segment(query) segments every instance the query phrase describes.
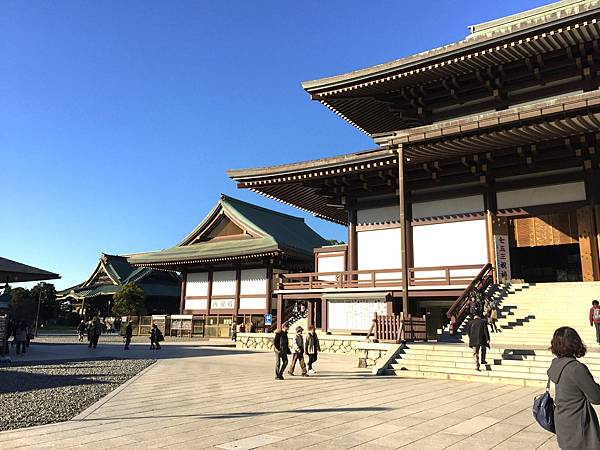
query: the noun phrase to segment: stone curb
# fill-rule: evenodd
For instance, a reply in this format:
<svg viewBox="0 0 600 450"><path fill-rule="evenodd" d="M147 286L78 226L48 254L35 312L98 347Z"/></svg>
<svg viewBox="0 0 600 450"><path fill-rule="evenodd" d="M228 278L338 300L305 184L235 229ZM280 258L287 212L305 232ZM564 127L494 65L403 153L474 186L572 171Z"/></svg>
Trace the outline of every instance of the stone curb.
<svg viewBox="0 0 600 450"><path fill-rule="evenodd" d="M136 380L140 378L162 361L163 360L157 360L122 384L110 392L105 396L81 412L77 415L70 419L70 421L80 421L84 420L102 406L116 396L123 390Z"/></svg>

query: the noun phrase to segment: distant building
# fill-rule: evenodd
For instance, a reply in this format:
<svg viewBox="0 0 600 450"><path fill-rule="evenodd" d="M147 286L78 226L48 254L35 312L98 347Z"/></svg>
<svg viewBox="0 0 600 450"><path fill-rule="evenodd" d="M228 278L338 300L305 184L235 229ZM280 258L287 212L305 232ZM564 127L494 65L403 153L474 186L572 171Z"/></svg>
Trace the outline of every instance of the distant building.
<svg viewBox="0 0 600 450"><path fill-rule="evenodd" d="M86 281L74 287L58 292L57 301L70 301L75 308L89 317L90 315L111 316L111 308L113 304L113 296L121 287L129 283L135 283L145 291L146 314L165 314L176 313L179 309L180 287L180 277L174 272L134 267L128 262L128 256L102 254L94 271Z"/></svg>
<svg viewBox="0 0 600 450"><path fill-rule="evenodd" d="M314 248L326 245L327 241L306 225L303 219L267 209L222 195L215 207L191 233L176 246L159 252L134 255L129 260L135 266L180 271L183 275L181 304L180 309L183 314L202 316L205 321L205 336L228 336L233 322L253 323L257 329L264 329L265 314L275 313L273 290L276 286L278 274L293 271L314 270Z"/></svg>

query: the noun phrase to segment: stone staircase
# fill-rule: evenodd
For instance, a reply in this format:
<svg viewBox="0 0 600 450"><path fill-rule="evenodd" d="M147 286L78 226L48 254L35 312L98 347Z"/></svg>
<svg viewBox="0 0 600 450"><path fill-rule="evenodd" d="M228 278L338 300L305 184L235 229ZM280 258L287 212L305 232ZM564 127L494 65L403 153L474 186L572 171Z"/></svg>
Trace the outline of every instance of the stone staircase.
<svg viewBox="0 0 600 450"><path fill-rule="evenodd" d="M548 350L554 330L561 326L571 326L577 330L590 350L582 362L586 363L596 378L600 381L600 347L595 342L595 329L589 325L588 315L592 299L600 299L600 282L556 283L508 285L496 285L488 293L498 304L500 332L490 334L492 348L488 350L487 365L481 367L481 371L475 371L471 348L467 347L468 338L464 334L464 325L455 336L444 335L437 344L409 344L387 371L403 377L438 378L490 382L531 386L544 386L547 380L546 371L553 357Z"/></svg>
<svg viewBox="0 0 600 450"><path fill-rule="evenodd" d="M545 386L547 379L546 372L553 357L549 350L525 349L504 349L496 348L488 349L486 359L488 364L482 365L480 371L476 371L471 349L463 344L445 343L441 344L415 343L404 348L399 356L386 373L407 378L423 378L446 379L508 384L523 386ZM600 352L589 352L581 361L586 364L596 379L600 381Z"/></svg>

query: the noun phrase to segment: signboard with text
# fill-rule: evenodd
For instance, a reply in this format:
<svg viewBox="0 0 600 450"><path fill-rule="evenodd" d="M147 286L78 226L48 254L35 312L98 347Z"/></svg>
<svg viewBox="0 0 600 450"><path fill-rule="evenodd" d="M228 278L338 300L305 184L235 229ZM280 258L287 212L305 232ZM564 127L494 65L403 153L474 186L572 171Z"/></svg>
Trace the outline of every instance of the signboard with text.
<svg viewBox="0 0 600 450"><path fill-rule="evenodd" d="M509 241L507 235L497 235L494 237L495 241L496 267L497 278L498 282L510 282L511 278L510 257Z"/></svg>

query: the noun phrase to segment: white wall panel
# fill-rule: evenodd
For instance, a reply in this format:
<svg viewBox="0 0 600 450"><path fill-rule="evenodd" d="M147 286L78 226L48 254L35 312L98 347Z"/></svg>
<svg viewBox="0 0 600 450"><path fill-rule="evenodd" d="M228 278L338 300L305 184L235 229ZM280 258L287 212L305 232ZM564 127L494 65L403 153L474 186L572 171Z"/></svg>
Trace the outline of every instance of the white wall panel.
<svg viewBox="0 0 600 450"><path fill-rule="evenodd" d="M246 298L240 298L240 310L247 309L257 309L264 310L266 307L266 297L250 297Z"/></svg>
<svg viewBox="0 0 600 450"><path fill-rule="evenodd" d="M358 270L389 269L401 268L402 264L401 259L401 229L399 227L377 230L361 231L357 232L358 250Z"/></svg>
<svg viewBox="0 0 600 450"><path fill-rule="evenodd" d="M399 205L392 205L390 206L371 208L363 208L357 210L357 220L358 224L367 224L399 221Z"/></svg>
<svg viewBox="0 0 600 450"><path fill-rule="evenodd" d="M414 268L444 266L486 264L488 260L487 249L486 220L482 219L469 221L434 224L413 227ZM474 269L460 272L456 271L452 272L454 276L477 274L478 270ZM443 276L443 272L438 273L428 272L417 272L417 277L436 276Z"/></svg>
<svg viewBox="0 0 600 450"><path fill-rule="evenodd" d="M187 298L187 296L196 296L200 297L208 295L208 272L199 272L197 273L188 273L187 278L185 294Z"/></svg>
<svg viewBox="0 0 600 450"><path fill-rule="evenodd" d="M220 296L223 295L230 295L235 296L236 292L236 271L218 271L213 273L213 278L212 295Z"/></svg>
<svg viewBox="0 0 600 450"><path fill-rule="evenodd" d="M483 195L473 195L464 197L426 202L416 203L412 204L412 217L416 219L428 217L446 216L448 215L480 212L484 211L484 202Z"/></svg>
<svg viewBox="0 0 600 450"><path fill-rule="evenodd" d="M240 291L241 295L250 295L261 294L266 295L267 289L266 282L267 270L263 268L264 269L245 269L241 271L241 282Z"/></svg>
<svg viewBox="0 0 600 450"><path fill-rule="evenodd" d="M545 186L523 189L497 192L497 207L500 209L514 208L530 206L581 201L586 199L584 182L574 182L557 185Z"/></svg>
<svg viewBox="0 0 600 450"><path fill-rule="evenodd" d="M329 330L345 330L368 331L371 327L374 314L376 312L381 315L386 315L387 311L386 302L382 300L330 300L328 302L328 324Z"/></svg>
<svg viewBox="0 0 600 450"><path fill-rule="evenodd" d="M341 272L345 271L345 258L343 254L338 256L330 256L326 257L318 256L317 259L317 272ZM318 278L325 281L335 281L337 276L333 275L322 275Z"/></svg>
<svg viewBox="0 0 600 450"><path fill-rule="evenodd" d="M185 302L184 309L189 310L206 310L207 308L207 300L205 299L194 299L192 300L185 300Z"/></svg>

